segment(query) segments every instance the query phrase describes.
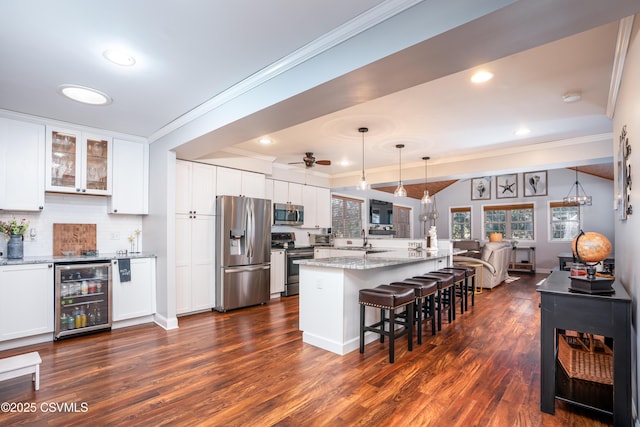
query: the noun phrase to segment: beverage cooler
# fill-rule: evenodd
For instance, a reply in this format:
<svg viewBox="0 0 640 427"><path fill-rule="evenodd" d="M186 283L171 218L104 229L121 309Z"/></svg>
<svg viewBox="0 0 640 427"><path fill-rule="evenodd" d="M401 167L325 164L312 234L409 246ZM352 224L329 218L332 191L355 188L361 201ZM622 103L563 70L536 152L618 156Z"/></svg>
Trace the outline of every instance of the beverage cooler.
<svg viewBox="0 0 640 427"><path fill-rule="evenodd" d="M102 330L110 329L112 324L112 315L111 311L112 299L112 270L110 261L87 263L55 263L55 339Z"/></svg>

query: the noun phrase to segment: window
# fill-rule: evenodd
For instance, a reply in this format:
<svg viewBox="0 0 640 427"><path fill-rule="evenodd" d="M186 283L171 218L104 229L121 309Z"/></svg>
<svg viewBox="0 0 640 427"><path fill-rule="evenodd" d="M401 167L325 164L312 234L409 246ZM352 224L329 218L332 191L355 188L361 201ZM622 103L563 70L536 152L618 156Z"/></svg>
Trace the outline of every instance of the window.
<svg viewBox="0 0 640 427"><path fill-rule="evenodd" d="M410 238L410 226L411 208L404 207L393 205L393 225L396 232L395 238Z"/></svg>
<svg viewBox="0 0 640 427"><path fill-rule="evenodd" d="M462 207L458 208L451 208L451 239L471 239L471 207Z"/></svg>
<svg viewBox="0 0 640 427"><path fill-rule="evenodd" d="M356 238L361 237L362 225L362 207L363 201L342 196L332 195L331 203L332 213L332 232L336 237L347 238Z"/></svg>
<svg viewBox="0 0 640 427"><path fill-rule="evenodd" d="M515 204L513 205L489 206L484 206L484 217L485 237L487 238L492 233L500 233L507 239L534 240L534 208L533 204Z"/></svg>
<svg viewBox="0 0 640 427"><path fill-rule="evenodd" d="M577 234L578 236L580 226L579 205L575 204L566 204L563 202L550 202L550 241L567 241L572 240Z"/></svg>

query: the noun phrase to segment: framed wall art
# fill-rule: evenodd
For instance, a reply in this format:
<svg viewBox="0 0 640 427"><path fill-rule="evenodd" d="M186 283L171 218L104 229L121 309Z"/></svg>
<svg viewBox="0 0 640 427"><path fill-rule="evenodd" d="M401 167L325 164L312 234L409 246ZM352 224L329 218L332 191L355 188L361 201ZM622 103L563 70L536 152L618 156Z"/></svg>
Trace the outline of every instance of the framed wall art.
<svg viewBox="0 0 640 427"><path fill-rule="evenodd" d="M480 177L471 179L471 200L487 200L491 199L491 177Z"/></svg>
<svg viewBox="0 0 640 427"><path fill-rule="evenodd" d="M536 171L534 172L527 172L523 174L523 181L524 195L525 197L540 196L547 196L547 171Z"/></svg>
<svg viewBox="0 0 640 427"><path fill-rule="evenodd" d="M617 207L620 220L626 220L628 215L633 213L632 207L630 201L631 179L631 167L629 159L631 151L631 147L627 135L626 124L622 129L619 141L617 165L617 173L618 171L617 182L618 188L617 193L618 205Z"/></svg>
<svg viewBox="0 0 640 427"><path fill-rule="evenodd" d="M496 198L514 198L518 197L517 174L507 174L505 175L501 175L496 177Z"/></svg>

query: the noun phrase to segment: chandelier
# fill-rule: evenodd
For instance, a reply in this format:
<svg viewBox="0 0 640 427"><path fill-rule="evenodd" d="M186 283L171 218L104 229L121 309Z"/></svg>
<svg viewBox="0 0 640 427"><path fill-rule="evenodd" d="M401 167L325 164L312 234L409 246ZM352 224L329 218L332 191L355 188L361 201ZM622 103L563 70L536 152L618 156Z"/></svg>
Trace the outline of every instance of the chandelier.
<svg viewBox="0 0 640 427"><path fill-rule="evenodd" d="M568 193L563 199L564 204L576 205L583 205L592 206L592 196L588 196L580 183L578 179L578 169L579 168L575 167L575 181ZM575 187L575 194L571 195L574 189Z"/></svg>

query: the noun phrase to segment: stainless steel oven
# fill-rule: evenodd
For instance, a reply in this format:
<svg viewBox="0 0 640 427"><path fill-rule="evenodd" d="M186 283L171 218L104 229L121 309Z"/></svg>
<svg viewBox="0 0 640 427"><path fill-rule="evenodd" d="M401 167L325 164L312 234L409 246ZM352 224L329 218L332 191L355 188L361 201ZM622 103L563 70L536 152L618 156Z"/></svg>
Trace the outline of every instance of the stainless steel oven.
<svg viewBox="0 0 640 427"><path fill-rule="evenodd" d="M285 252L286 254L286 276L285 291L280 294L284 296L298 295L299 291L299 265L293 262L297 260L308 259L313 259L314 255L314 251L312 247L299 247L295 248L287 248Z"/></svg>

